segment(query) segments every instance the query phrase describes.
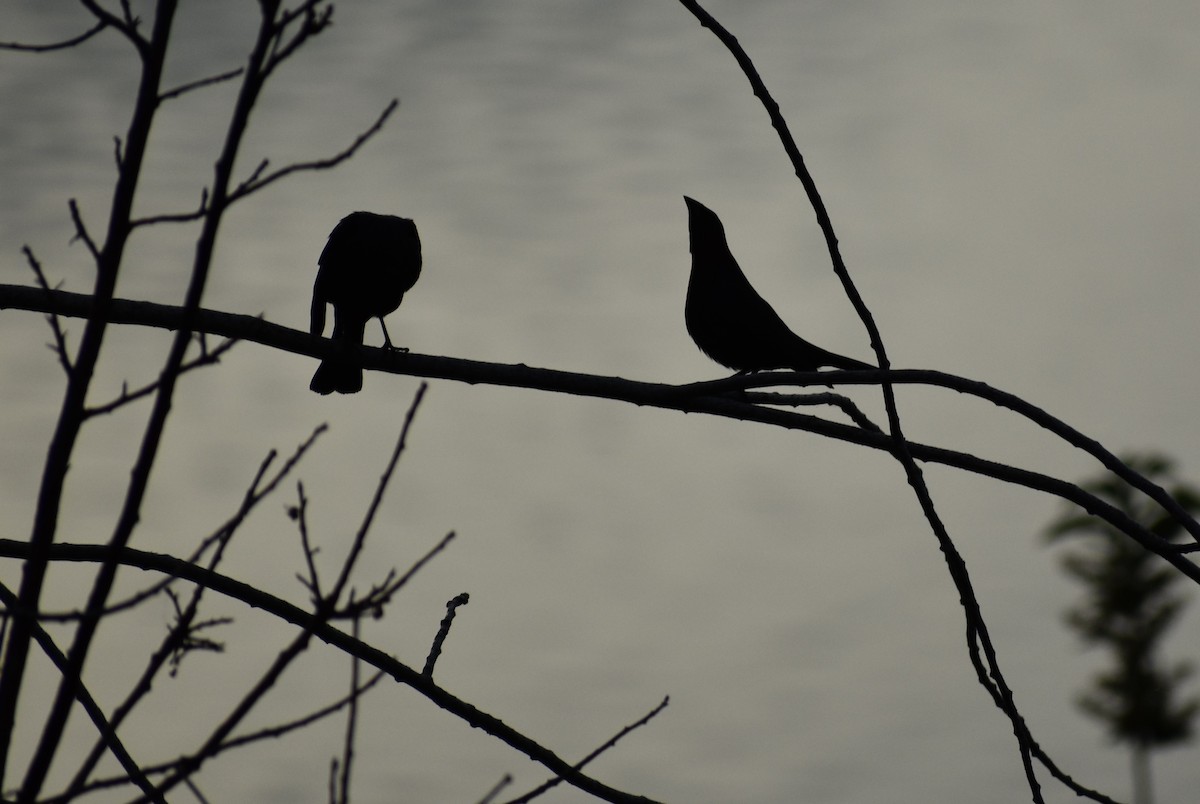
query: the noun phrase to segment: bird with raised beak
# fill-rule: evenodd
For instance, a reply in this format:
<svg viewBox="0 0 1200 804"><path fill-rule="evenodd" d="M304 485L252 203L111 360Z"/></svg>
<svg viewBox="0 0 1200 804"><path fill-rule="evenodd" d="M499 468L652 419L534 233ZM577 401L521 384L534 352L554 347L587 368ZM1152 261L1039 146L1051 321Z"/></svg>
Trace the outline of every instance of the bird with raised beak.
<svg viewBox="0 0 1200 804"><path fill-rule="evenodd" d="M875 366L822 349L793 333L772 308L752 287L730 251L721 221L713 211L691 198L685 197L689 215L689 229L692 264L685 306L686 329L701 351L716 362L740 373L777 369L816 371L823 367L851 370L870 370Z"/></svg>

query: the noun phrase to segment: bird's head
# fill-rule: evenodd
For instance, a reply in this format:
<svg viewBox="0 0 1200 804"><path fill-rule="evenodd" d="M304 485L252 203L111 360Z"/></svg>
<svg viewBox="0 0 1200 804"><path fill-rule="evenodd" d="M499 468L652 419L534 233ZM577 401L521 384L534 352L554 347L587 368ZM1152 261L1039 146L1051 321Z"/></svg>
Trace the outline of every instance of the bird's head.
<svg viewBox="0 0 1200 804"><path fill-rule="evenodd" d="M684 196L689 215L689 231L690 249L694 255L700 245L708 243L719 244L723 247L725 243L725 234L723 226L719 218L712 210L690 197Z"/></svg>

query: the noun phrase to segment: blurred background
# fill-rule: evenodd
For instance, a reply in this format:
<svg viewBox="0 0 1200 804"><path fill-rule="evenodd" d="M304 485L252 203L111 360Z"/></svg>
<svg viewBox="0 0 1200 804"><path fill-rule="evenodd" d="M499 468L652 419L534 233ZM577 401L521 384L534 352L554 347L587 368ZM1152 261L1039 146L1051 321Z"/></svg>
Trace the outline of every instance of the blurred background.
<svg viewBox="0 0 1200 804"><path fill-rule="evenodd" d="M878 453L796 432L602 401L436 381L430 387L368 549L359 589L409 565L452 529L459 537L366 633L375 644L419 668L450 597L469 591L436 670L442 685L569 758L579 758L670 694L670 708L589 767L604 783L668 801L856 802L1029 800L1011 727L974 680L955 589L898 464ZM257 107L239 170L328 156L347 146L394 96L402 105L382 133L343 168L293 177L236 205L223 230L204 305L305 330L317 257L333 224L354 209L413 217L424 241L425 273L388 324L394 341L419 352L682 384L726 375L691 344L681 318L689 265L684 194L715 209L748 277L800 335L836 352L872 360L865 334L831 269L812 213L760 105L727 51L677 3L624 0L362 1L337 5L334 24L282 68ZM1184 0L961 3L944 1L723 3L707 6L742 41L783 109L834 220L846 260L898 367L934 368L988 382L1046 408L1114 450L1162 449L1194 478L1200 463L1196 350L1200 247L1200 6ZM303 553L285 510L304 481L311 528L330 570L357 527L419 381L371 373L357 396L322 399L306 389L315 361L242 343L219 365L182 381L134 546L181 556L231 514L267 451L288 452L323 421L331 426L289 483L253 515L232 547L224 571L299 602ZM1080 595L1038 533L1062 508L1059 501L931 465L926 472L937 505L968 564L1017 701L1041 744L1069 774L1120 799L1128 795L1128 758L1071 700L1107 658L1081 646L1060 615ZM0 55L0 282L32 284L23 244L68 291L90 292L93 270L67 216L71 197L100 239L114 177L112 136L125 134L136 75L135 53L109 32L67 52ZM507 772L521 792L546 773L407 690L384 685L362 715L355 788L357 801L476 801ZM64 383L41 315L0 313L0 532L24 539ZM217 600L209 614L237 616L223 655L192 655L135 722L127 742L136 757L169 758L193 743L290 636L277 622ZM899 389L908 436L1076 480L1099 467L1017 417L947 391ZM156 123L138 213L193 210L211 174L235 87L223 84L167 103ZM328 760L340 749L341 721L213 762L197 780L214 801L324 801ZM70 473L60 539L100 541L111 531L148 406L142 403L90 424ZM182 3L164 84L175 85L239 66L254 34L254 2ZM183 298L196 226L142 229L131 243L117 295L176 304ZM171 617L165 601L113 621L87 677L101 701L115 701ZM154 379L170 341L167 332L114 328L105 343L93 401ZM253 720L261 726L343 694L349 662L318 646ZM68 39L92 24L77 4L5 0L0 40L39 43ZM1200 781L1194 746L1156 756L1160 801L1190 800ZM1194 659L1200 627L1193 612L1167 645L1171 656ZM46 603L77 606L82 573L62 569ZM27 703L17 760L28 755L40 721ZM846 391L882 422L874 389ZM29 694L52 684L53 671L39 664ZM72 744L90 745L92 731L76 716ZM1048 802L1077 800L1044 776ZM582 795L561 789L544 800L575 803ZM68 321L73 348L84 325ZM130 570L124 589L147 582Z"/></svg>

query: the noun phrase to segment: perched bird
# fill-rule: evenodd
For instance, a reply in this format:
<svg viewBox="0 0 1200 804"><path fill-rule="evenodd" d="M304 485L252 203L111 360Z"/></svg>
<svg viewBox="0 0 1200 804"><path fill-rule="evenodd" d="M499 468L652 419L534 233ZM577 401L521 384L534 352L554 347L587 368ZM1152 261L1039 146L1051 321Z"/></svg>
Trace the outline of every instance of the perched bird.
<svg viewBox="0 0 1200 804"><path fill-rule="evenodd" d="M685 319L688 332L701 351L718 363L741 373L783 368L799 371L815 371L822 367L845 369L875 369L872 365L824 350L795 335L750 284L729 249L722 223L716 214L692 198L685 197L689 215L689 230L692 265L685 307Z"/></svg>
<svg viewBox="0 0 1200 804"><path fill-rule="evenodd" d="M311 313L311 333L319 337L324 333L326 305L331 303L334 312L332 337L343 348L323 360L311 380L310 389L321 394L358 392L362 386L362 370L352 355L354 348L362 345L367 321L379 317L387 348L393 348L382 318L397 309L406 293L419 278L422 263L420 239L414 222L408 219L359 211L346 216L335 226L319 259L319 268L314 286Z"/></svg>

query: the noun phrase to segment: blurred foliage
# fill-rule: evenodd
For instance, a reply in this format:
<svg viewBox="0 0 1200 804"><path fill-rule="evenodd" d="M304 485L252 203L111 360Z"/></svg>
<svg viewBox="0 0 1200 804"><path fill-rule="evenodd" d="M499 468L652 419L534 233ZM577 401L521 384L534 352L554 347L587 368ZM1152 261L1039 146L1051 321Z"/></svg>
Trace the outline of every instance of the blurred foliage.
<svg viewBox="0 0 1200 804"><path fill-rule="evenodd" d="M1065 571L1086 586L1086 600L1067 611L1066 621L1088 643L1108 647L1114 661L1112 668L1097 675L1093 687L1078 698L1081 709L1106 723L1112 739L1143 749L1186 741L1192 734L1192 722L1200 703L1195 697L1179 701L1181 684L1193 673L1187 661L1165 665L1158 652L1164 637L1188 601L1175 585L1185 577L1111 525L1074 508L1050 525L1045 534L1048 541L1076 540L1073 548L1062 557ZM1084 489L1119 508L1163 539L1176 542L1187 531L1158 505L1112 474L1081 484ZM1166 489L1192 515L1200 510L1200 490L1177 479L1172 460L1159 454L1125 456L1125 463Z"/></svg>

